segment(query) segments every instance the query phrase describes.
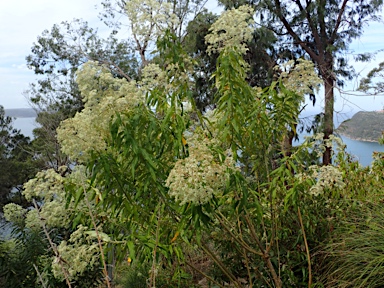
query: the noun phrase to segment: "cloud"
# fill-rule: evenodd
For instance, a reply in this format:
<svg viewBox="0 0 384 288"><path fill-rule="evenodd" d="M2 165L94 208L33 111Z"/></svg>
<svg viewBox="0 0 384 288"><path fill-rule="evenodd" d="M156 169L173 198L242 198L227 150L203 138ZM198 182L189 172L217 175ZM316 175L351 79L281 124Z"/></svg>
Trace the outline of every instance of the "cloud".
<svg viewBox="0 0 384 288"><path fill-rule="evenodd" d="M34 81L36 77L33 73L27 69L25 58L30 52L31 45L43 31L50 28L57 23L75 18L81 18L91 23L98 23L97 16L98 12L95 8L95 0L67 0L63 1L41 0L20 0L16 1L0 1L0 104L7 108L28 107L28 102L21 93L28 88L28 84Z"/></svg>

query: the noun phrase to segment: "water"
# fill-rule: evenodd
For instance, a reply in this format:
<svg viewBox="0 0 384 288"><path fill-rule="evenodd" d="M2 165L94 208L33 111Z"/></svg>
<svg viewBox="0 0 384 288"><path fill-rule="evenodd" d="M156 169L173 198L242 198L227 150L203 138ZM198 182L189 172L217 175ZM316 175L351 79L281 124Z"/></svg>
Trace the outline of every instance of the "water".
<svg viewBox="0 0 384 288"><path fill-rule="evenodd" d="M12 126L16 129L20 130L23 135L29 137L33 140L33 129L34 129L39 126L38 125L35 121L34 117L28 118L30 117L26 118L17 118L13 119L13 124ZM10 235L12 229L12 225L4 220L2 213L0 213L0 239L7 239Z"/></svg>
<svg viewBox="0 0 384 288"><path fill-rule="evenodd" d="M380 152L384 152L384 145L380 145L375 142L369 142L353 140L348 138L344 136L341 136L342 140L347 146L346 151L354 156L356 160L357 160L364 166L370 165L373 160L372 157L372 153L375 151ZM29 136L32 140L33 136L32 130L39 126L35 121L35 118L16 118L13 125L15 128L20 129L25 136ZM304 134L300 135L300 139L299 143L294 143L294 145L298 145L300 143L304 140L304 136L309 136Z"/></svg>
<svg viewBox="0 0 384 288"><path fill-rule="evenodd" d="M354 140L344 136L341 136L341 138L346 145L346 152L352 155L355 160L359 161L362 166L369 166L373 160L372 156L373 152L384 152L384 145L380 145L379 143L375 142L370 142ZM294 142L293 145L296 146L304 142L304 136L311 136L308 134L304 133L299 136L299 142Z"/></svg>
<svg viewBox="0 0 384 288"><path fill-rule="evenodd" d="M375 142L370 142L353 140L344 136L341 136L343 142L347 145L346 150L349 153L354 156L356 160L357 160L364 166L369 166L373 160L372 157L372 153L375 152L384 152L384 145L380 145L379 143Z"/></svg>
<svg viewBox="0 0 384 288"><path fill-rule="evenodd" d="M38 127L38 125L35 121L35 118L15 118L13 121L13 127L20 130L22 134L31 138L32 139L34 138L32 130Z"/></svg>

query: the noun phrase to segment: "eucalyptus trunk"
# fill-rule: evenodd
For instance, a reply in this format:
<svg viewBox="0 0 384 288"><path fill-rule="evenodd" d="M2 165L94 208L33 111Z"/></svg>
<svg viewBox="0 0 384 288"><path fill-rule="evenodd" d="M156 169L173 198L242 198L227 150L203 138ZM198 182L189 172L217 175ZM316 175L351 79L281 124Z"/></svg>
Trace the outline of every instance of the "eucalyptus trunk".
<svg viewBox="0 0 384 288"><path fill-rule="evenodd" d="M329 136L333 134L334 126L334 122L333 118L334 112L334 89L335 77L333 71L333 58L330 54L326 55L324 63L320 63L320 70L324 84L325 93L324 98L325 103L324 112L324 129L323 127L324 135L324 140L329 139ZM328 165L332 163L332 148L327 146L326 145L326 150L323 156L323 165Z"/></svg>

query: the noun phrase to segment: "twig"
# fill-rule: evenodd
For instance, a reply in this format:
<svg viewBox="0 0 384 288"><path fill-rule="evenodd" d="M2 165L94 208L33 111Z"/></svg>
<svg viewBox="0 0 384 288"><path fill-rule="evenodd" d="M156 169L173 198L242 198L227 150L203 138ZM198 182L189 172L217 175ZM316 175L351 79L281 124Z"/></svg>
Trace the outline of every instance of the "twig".
<svg viewBox="0 0 384 288"><path fill-rule="evenodd" d="M266 264L271 274L276 287L280 288L282 287L282 283L280 278L277 274L275 268L274 268L269 255L267 251L263 246L257 235L254 227L250 220L248 215L246 213L244 216L251 233L250 232L252 239L256 242L259 247L260 251L264 254L263 255L262 257Z"/></svg>
<svg viewBox="0 0 384 288"><path fill-rule="evenodd" d="M185 263L194 270L196 271L209 280L217 285L222 288L226 288L224 286L219 283L211 277L209 276L205 273L188 262L186 261Z"/></svg>
<svg viewBox="0 0 384 288"><path fill-rule="evenodd" d="M237 281L236 277L232 274L232 272L227 269L227 268L214 254L206 245L202 244L201 243L201 247L205 253L207 253L214 262L218 265L221 270L235 285L237 287L241 288L241 284Z"/></svg>
<svg viewBox="0 0 384 288"><path fill-rule="evenodd" d="M221 214L223 213L219 212L218 213L221 217L220 219L220 217L216 215L216 218L220 223L225 230L231 235L232 239L242 246L245 249L249 252L259 256L263 256L263 253L259 252L260 251L255 250L248 245L243 239L242 235L236 235L231 231L229 227L227 227L223 220L224 219L228 221L226 222L230 222ZM223 219L221 219L222 217Z"/></svg>
<svg viewBox="0 0 384 288"><path fill-rule="evenodd" d="M47 288L46 284L44 282L41 274L38 269L38 268L34 263L33 266L34 267L36 271L38 276L43 288Z"/></svg>
<svg viewBox="0 0 384 288"><path fill-rule="evenodd" d="M33 203L36 210L38 214L39 219L41 222L42 227L52 249L55 255L57 263L58 263L61 268L62 271L67 284L69 288L72 288L71 284L69 280L69 276L67 271L65 268L63 263L66 263L66 261L61 257L59 252L55 244L52 240L46 228L44 219L41 217L39 208L35 200L36 199L33 199Z"/></svg>
<svg viewBox="0 0 384 288"><path fill-rule="evenodd" d="M150 287L156 287L156 257L157 249L159 238L160 219L161 214L160 213L160 209L159 207L158 214L158 221L156 231L156 240L155 246L153 252L153 259L151 271L150 283Z"/></svg>
<svg viewBox="0 0 384 288"><path fill-rule="evenodd" d="M252 278L251 276L249 264L249 259L248 259L246 250L243 246L242 252L245 262L248 275L249 281L249 288L252 288L253 286ZM241 224L239 217L237 217L238 228L241 239L243 239Z"/></svg>
<svg viewBox="0 0 384 288"><path fill-rule="evenodd" d="M94 226L95 231L97 238L101 256L103 264L103 270L105 278L105 282L106 282L108 288L111 288L110 279L109 279L107 267L105 259L102 245L102 241L96 224L94 216L91 210L91 206L89 201L87 195L84 184L83 182L84 199L88 208L92 223Z"/></svg>
<svg viewBox="0 0 384 288"><path fill-rule="evenodd" d="M303 223L302 218L301 212L299 206L298 208L298 215L301 227L302 233L303 233L303 237L306 249L307 258L308 264L308 274L309 272L308 287L310 288L312 284L312 277L311 264L311 260L308 245Z"/></svg>

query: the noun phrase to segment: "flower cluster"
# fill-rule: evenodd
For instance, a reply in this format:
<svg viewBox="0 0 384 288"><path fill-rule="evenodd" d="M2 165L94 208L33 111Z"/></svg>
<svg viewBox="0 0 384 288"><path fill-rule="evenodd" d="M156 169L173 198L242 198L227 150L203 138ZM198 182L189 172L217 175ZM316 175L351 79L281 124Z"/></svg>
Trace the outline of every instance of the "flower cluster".
<svg viewBox="0 0 384 288"><path fill-rule="evenodd" d="M156 39L167 29L174 31L177 26L179 25L180 21L177 16L173 11L173 5L171 2L155 0L129 0L126 5L126 12L131 24L131 29L135 39L137 41L144 46L152 39Z"/></svg>
<svg viewBox="0 0 384 288"><path fill-rule="evenodd" d="M13 223L13 224L18 226L21 227L24 225L24 218L27 211L21 207L21 206L14 203L10 203L6 205L5 205L3 209L5 219L8 221Z"/></svg>
<svg viewBox="0 0 384 288"><path fill-rule="evenodd" d="M63 152L72 158L81 161L87 159L89 151L99 151L105 148L105 139L109 133L109 125L112 118L117 112L129 111L134 106L144 100L144 96L136 86L134 81L129 82L124 79L114 78L108 69L93 62L87 62L77 74L77 82L83 98L84 104L84 109L73 117L62 122L57 132L59 142L61 143Z"/></svg>
<svg viewBox="0 0 384 288"><path fill-rule="evenodd" d="M334 154L341 153L345 153L345 150L346 146L343 142L341 138L333 135L329 135L329 139L324 139L324 133L318 133L316 134L311 136L307 136L305 137L305 141L301 147L305 148L309 148L313 150L317 155L318 158L322 157L327 147L329 148L333 148L333 150L332 150Z"/></svg>
<svg viewBox="0 0 384 288"><path fill-rule="evenodd" d="M42 171L37 173L36 177L24 184L24 189L23 194L28 201L32 201L32 199L36 199L38 201L43 201L44 203L40 209L40 216L45 219L46 224L51 227L64 227L68 222L69 224L68 212L63 204L65 198L64 179L59 173L52 169ZM39 218L35 209L28 212L26 222L27 226L31 228L41 226ZM67 167L61 167L60 170L65 169Z"/></svg>
<svg viewBox="0 0 384 288"><path fill-rule="evenodd" d="M285 87L303 97L306 94L311 94L318 91L322 81L318 75L315 70L314 64L310 61L302 59L298 59L296 65L292 59L283 65L276 66L274 69L283 70L280 75L280 76Z"/></svg>
<svg viewBox="0 0 384 288"><path fill-rule="evenodd" d="M61 265L63 265L68 272L69 279L73 280L84 272L88 269L98 264L100 252L98 245L87 233L88 227L83 226L79 225L77 230L72 233L68 241L62 241L57 248L61 258L59 259L55 258L52 264L53 273L56 278L64 280L65 279L63 273ZM63 260L66 262L58 263Z"/></svg>
<svg viewBox="0 0 384 288"><path fill-rule="evenodd" d="M335 189L341 189L345 187L345 183L343 181L342 174L340 170L336 167L331 165L327 165L325 166L310 166L309 169L310 173L315 181L315 185L311 186L310 193L315 196L322 194L326 190L337 188Z"/></svg>
<svg viewBox="0 0 384 288"><path fill-rule="evenodd" d="M226 47L237 47L244 54L248 49L247 44L252 38L253 29L252 25L254 22L253 18L254 10L250 5L244 5L236 9L232 9L224 12L215 23L213 23L210 29L210 33L205 38L207 45L208 43L207 53L214 53L219 52Z"/></svg>
<svg viewBox="0 0 384 288"><path fill-rule="evenodd" d="M176 201L180 201L180 205L191 202L197 205L203 204L207 202L214 196L218 196L224 189L231 170L234 166L233 158L229 155L221 160L214 156L212 149L213 141L203 136L197 138L195 134L192 139L188 139L189 151L189 155L187 158L178 160L170 173L166 182L166 186L169 187L169 192L171 196L175 197Z"/></svg>

